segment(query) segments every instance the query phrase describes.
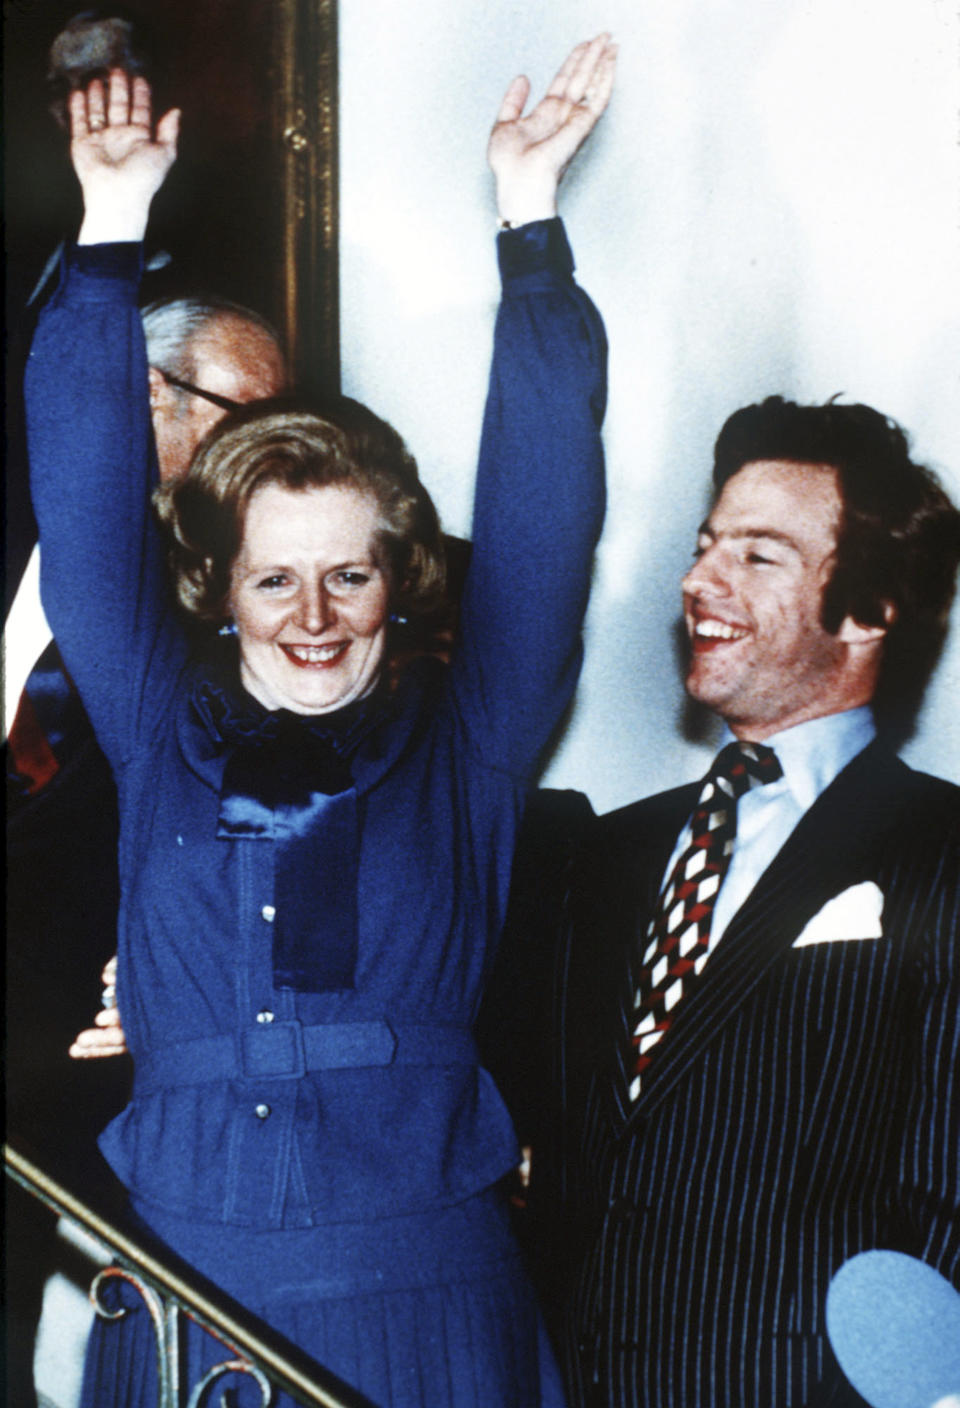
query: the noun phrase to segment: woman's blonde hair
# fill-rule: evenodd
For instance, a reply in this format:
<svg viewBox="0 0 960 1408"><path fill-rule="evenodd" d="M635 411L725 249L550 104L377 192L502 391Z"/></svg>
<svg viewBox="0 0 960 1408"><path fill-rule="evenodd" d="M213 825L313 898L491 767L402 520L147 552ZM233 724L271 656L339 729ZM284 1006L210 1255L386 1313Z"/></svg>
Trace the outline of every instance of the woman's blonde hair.
<svg viewBox="0 0 960 1408"><path fill-rule="evenodd" d="M297 491L332 485L348 486L372 497L380 508L376 547L390 582L392 610L418 614L433 610L443 595L445 576L443 541L436 509L398 432L359 403L343 397L319 413L280 402L258 403L225 417L201 444L185 477L157 488L153 503L169 538L171 563L178 601L191 616L208 621L224 620L229 614L230 572L242 542L247 507L254 492L266 483Z"/></svg>

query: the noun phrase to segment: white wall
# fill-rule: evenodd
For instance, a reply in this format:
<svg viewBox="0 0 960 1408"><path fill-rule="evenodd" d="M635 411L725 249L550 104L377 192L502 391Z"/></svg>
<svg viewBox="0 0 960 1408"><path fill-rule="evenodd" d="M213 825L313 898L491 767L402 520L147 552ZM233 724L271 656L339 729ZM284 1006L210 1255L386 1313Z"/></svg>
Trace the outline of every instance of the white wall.
<svg viewBox="0 0 960 1408"><path fill-rule="evenodd" d="M914 447L960 493L960 326L958 322L958 23L947 0L610 0L416 0L341 0L342 275L345 388L392 419L408 438L450 530L465 533L496 291L492 195L482 160L486 134L504 85L522 69L540 90L572 42L602 27L613 29L622 49L614 106L565 185L563 207L583 282L606 315L611 346L611 398L607 429L610 505L586 635L587 660L573 721L546 777L549 783L584 787L600 811L700 773L707 748L682 738L683 699L674 652L678 587L704 506L712 440L730 410L776 391L801 400L823 400L837 392L878 406L914 432ZM906 755L915 764L960 780L960 721L951 703L960 685L960 623Z"/></svg>

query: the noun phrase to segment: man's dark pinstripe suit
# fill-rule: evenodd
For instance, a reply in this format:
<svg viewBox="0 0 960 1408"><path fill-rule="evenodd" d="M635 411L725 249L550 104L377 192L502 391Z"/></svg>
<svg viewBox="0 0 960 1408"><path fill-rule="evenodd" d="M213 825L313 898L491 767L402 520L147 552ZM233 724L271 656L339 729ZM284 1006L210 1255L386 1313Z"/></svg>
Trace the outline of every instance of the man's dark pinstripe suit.
<svg viewBox="0 0 960 1408"><path fill-rule="evenodd" d="M571 1248L575 1272L565 1331L568 1367L579 1403L635 1408L793 1408L862 1402L843 1382L826 1342L823 1299L832 1273L848 1256L870 1247L900 1248L931 1263L960 1286L960 788L912 771L876 742L850 764L809 811L729 926L652 1064L635 1107L623 1106L624 997L630 950L644 932L672 847L695 799L696 788L679 788L596 820L578 859L563 929L557 984L558 1084L562 1099L561 1240ZM883 893L882 936L792 947L804 927L832 896L867 880Z"/></svg>

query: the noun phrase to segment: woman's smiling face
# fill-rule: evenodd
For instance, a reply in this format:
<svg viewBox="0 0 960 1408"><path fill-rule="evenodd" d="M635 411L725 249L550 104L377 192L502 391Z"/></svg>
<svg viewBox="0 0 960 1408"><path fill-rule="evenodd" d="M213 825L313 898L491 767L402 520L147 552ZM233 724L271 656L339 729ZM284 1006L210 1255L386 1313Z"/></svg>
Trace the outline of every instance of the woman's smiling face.
<svg viewBox="0 0 960 1408"><path fill-rule="evenodd" d="M351 486L335 484L295 491L270 482L254 491L247 507L241 546L232 567L229 603L239 638L241 680L246 690L268 709L284 708L300 714L320 714L332 711L368 694L377 682L383 664L390 585L377 543L380 514L375 498Z"/></svg>

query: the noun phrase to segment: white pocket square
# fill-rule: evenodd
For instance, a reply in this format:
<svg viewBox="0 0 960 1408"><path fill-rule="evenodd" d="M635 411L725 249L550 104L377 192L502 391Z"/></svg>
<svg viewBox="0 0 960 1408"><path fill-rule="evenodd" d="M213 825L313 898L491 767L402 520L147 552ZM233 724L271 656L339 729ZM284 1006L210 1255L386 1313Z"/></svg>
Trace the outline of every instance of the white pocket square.
<svg viewBox="0 0 960 1408"><path fill-rule="evenodd" d="M849 887L828 901L810 920L794 942L793 947L802 947L818 943L878 938L882 936L881 920L883 907L883 893L875 882L869 881Z"/></svg>

